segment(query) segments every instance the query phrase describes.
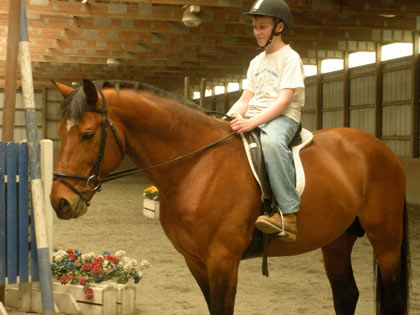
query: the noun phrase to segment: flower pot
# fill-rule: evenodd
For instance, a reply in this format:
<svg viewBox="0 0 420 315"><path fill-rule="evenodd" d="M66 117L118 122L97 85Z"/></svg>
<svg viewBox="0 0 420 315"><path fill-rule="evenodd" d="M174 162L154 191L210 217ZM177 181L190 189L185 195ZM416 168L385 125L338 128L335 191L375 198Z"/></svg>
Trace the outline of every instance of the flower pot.
<svg viewBox="0 0 420 315"><path fill-rule="evenodd" d="M65 314L107 315L126 315L135 314L136 300L136 287L133 283L120 284L110 281L103 282L98 284L92 284L91 287L93 289L94 295L92 299L86 299L84 289L82 285L69 284L63 285L56 281L53 281L53 287L54 301L60 313ZM31 312L42 313L42 306L39 282L32 283L32 299ZM19 299L19 291L17 286L8 286L7 295L7 306L17 308Z"/></svg>
<svg viewBox="0 0 420 315"><path fill-rule="evenodd" d="M143 201L143 215L145 215L147 217L157 219L159 218L159 210L160 208L159 201L152 200L147 198L144 198Z"/></svg>

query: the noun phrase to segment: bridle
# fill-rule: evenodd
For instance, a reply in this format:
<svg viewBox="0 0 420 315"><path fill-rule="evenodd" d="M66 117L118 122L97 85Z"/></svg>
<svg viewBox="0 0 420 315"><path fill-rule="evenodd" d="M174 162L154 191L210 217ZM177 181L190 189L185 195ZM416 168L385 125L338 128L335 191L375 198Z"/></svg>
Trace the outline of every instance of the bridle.
<svg viewBox="0 0 420 315"><path fill-rule="evenodd" d="M115 138L122 156L125 155L122 143L120 138L117 132L115 127L108 117L107 106L106 100L103 94L102 90L97 90L102 98L102 108L98 109L94 108L88 109L87 112L91 112L98 113L102 114L101 132L101 136L99 148L99 153L94 164L89 172L88 176L86 176L61 172L53 172L53 180L56 180L63 184L69 188L75 193L89 206L89 202L84 194L87 191L101 191L101 186L103 181L98 174L99 174L100 165L102 161L104 156L106 140L107 136L107 129L108 125L110 126ZM86 181L86 190L80 191L71 184L65 180L67 178L73 178Z"/></svg>
<svg viewBox="0 0 420 315"><path fill-rule="evenodd" d="M104 157L107 135L108 126L110 126L112 132L115 138L123 158L125 154L121 139L119 136L115 127L108 117L107 105L106 100L101 89L96 89L102 98L102 108L98 109L95 108L86 110L88 112L92 112L102 114L101 133L99 152L95 162L87 176L60 172L53 172L53 179L63 184L76 194L85 202L86 206L91 205L84 194L88 191L100 191L102 187L102 183L140 172L146 171L152 169L169 164L205 150L222 142L234 135L237 132L235 131L218 140L191 152L174 158L170 160L144 168L138 168L138 167L112 173L104 178L99 177L100 165ZM71 178L85 181L86 185L84 190L80 191L67 181L64 179ZM217 114L230 118L230 117L222 113L211 111L207 111L208 114Z"/></svg>

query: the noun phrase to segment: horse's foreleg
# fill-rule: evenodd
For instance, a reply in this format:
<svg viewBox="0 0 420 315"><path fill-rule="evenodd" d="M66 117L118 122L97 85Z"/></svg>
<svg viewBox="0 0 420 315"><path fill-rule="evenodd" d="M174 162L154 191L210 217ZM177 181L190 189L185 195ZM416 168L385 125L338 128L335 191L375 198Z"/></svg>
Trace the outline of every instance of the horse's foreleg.
<svg viewBox="0 0 420 315"><path fill-rule="evenodd" d="M337 315L354 315L355 310L359 295L359 292L355 282L351 262L351 251L358 236L351 235L344 233L334 241L322 248L325 269L333 292L334 308Z"/></svg>
<svg viewBox="0 0 420 315"><path fill-rule="evenodd" d="M206 263L208 272L210 287L210 315L232 315L234 310L234 304L235 300L238 276L238 272L240 257L234 257L226 252L225 254L219 253L215 253Z"/></svg>
<svg viewBox="0 0 420 315"><path fill-rule="evenodd" d="M185 260L190 271L194 277L198 284L203 294L206 301L208 307L210 312L211 301L210 294L210 288L208 276L206 266L205 268L204 264L190 257L185 257Z"/></svg>

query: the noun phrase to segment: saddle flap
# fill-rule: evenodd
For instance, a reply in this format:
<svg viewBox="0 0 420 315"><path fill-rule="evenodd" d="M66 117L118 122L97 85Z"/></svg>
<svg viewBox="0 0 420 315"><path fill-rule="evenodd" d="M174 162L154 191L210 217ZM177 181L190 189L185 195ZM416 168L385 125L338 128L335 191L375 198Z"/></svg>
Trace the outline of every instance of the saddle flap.
<svg viewBox="0 0 420 315"><path fill-rule="evenodd" d="M260 129L257 128L252 131L240 134L243 142L244 146L252 172L261 189L261 199L263 203L265 199L271 199L271 190L260 142ZM310 131L303 128L300 126L296 134L290 143L289 146L292 150L296 175L296 188L300 196L302 194L305 186L305 176L302 163L300 159L300 151L312 142L313 135Z"/></svg>

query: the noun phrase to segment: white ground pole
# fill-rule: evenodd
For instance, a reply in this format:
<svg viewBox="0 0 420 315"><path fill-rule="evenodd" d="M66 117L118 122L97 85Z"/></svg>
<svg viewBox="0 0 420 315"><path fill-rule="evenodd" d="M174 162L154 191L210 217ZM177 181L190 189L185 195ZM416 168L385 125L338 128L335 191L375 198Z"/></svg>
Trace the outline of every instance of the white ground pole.
<svg viewBox="0 0 420 315"><path fill-rule="evenodd" d="M38 141L36 117L32 72L28 36L27 32L26 11L25 0L22 0L20 33L19 46L19 55L21 75L22 88L28 145L29 160L31 177L31 187L37 247L40 280L43 311L45 315L55 314L54 309L54 300L52 286L52 277L50 265L50 259L47 235L47 227L45 215L44 198L40 167L40 146Z"/></svg>
<svg viewBox="0 0 420 315"><path fill-rule="evenodd" d="M7 313L1 301L0 303L0 315L7 315Z"/></svg>

